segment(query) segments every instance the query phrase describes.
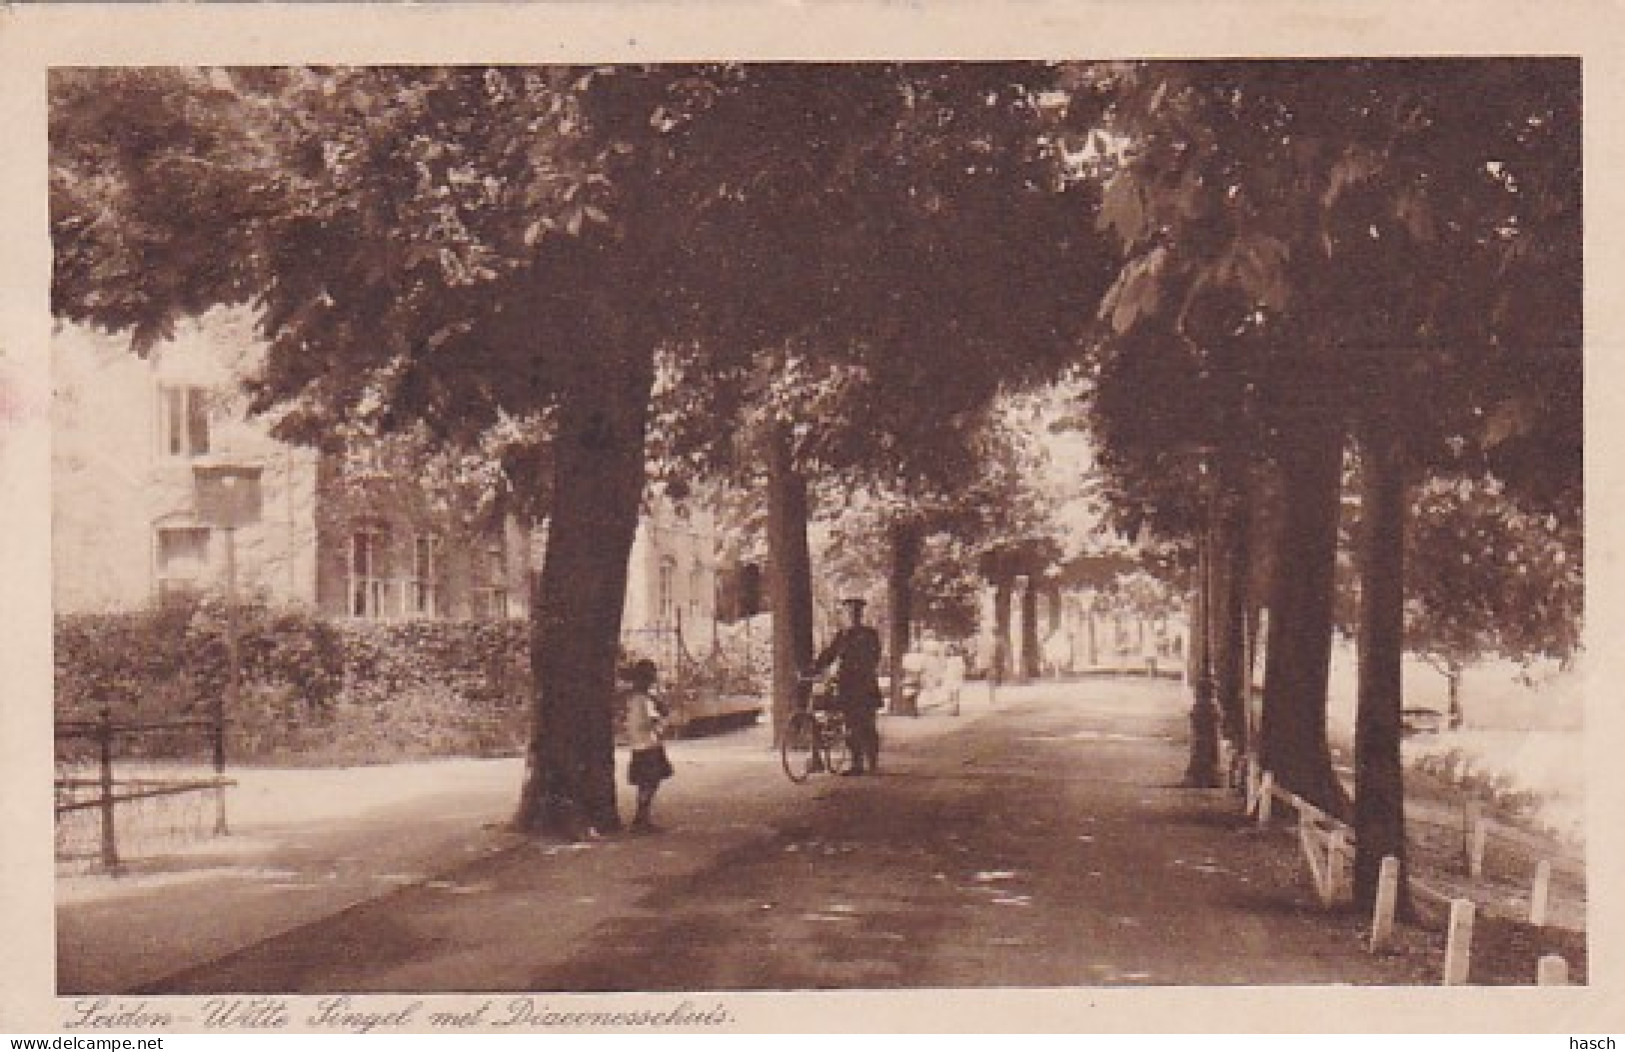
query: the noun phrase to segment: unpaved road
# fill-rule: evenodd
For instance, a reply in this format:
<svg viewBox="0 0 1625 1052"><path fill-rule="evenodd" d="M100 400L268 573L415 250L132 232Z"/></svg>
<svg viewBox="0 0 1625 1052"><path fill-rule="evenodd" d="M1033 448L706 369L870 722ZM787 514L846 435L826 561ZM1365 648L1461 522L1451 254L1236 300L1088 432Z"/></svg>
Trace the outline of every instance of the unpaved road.
<svg viewBox="0 0 1625 1052"><path fill-rule="evenodd" d="M1224 793L1179 789L1186 700L1176 684L1104 680L1006 689L992 706L978 690L959 718L937 713L882 722L887 741L878 778L818 778L799 788L785 781L759 730L726 739L673 744L678 776L662 793L656 813L667 832L578 846L525 843L478 856L436 879L408 885L296 929L142 985L149 992L661 991L1200 984L1414 983L1430 981L1414 959L1373 958L1360 947L1355 919L1316 908L1289 837L1250 828Z"/></svg>

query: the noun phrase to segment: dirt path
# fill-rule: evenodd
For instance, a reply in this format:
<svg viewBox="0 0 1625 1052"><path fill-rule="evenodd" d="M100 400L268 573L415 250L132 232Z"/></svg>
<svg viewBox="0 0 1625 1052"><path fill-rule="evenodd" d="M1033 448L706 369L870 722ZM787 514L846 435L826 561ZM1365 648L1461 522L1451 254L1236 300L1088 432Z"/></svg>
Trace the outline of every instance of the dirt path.
<svg viewBox="0 0 1625 1052"><path fill-rule="evenodd" d="M1429 961L1372 957L1360 948L1356 919L1319 910L1288 838L1249 828L1229 796L1173 788L1183 766L1184 700L1176 684L1099 681L1009 690L990 711L980 695L958 720L941 714L884 722L887 745L880 777L787 784L757 733L729 741L677 743L678 778L660 800L666 834L576 846L528 844L466 864L452 878L417 884L148 986L154 992L706 990L1197 984L1403 983L1432 981Z"/></svg>
<svg viewBox="0 0 1625 1052"><path fill-rule="evenodd" d="M121 992L139 989L181 969L214 960L410 886L421 884L512 844L499 825L511 811L519 764L410 766L402 777L420 777L432 785L402 801L379 801L344 812L336 804L312 816L291 798L284 818L244 822L232 837L201 842L181 851L134 858L122 876L72 875L58 879L56 920L58 989L64 993ZM354 791L353 780L313 770L308 777L337 783L334 792ZM234 809L239 818L268 808L262 803ZM365 773L374 781L385 772L374 768Z"/></svg>

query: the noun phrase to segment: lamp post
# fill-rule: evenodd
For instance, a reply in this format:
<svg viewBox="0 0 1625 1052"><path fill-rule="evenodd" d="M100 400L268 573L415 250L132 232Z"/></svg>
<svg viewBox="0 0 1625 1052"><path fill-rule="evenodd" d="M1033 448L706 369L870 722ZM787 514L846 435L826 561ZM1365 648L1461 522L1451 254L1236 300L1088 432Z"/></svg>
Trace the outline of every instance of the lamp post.
<svg viewBox="0 0 1625 1052"><path fill-rule="evenodd" d="M223 532L225 539L225 599L228 678L224 695L216 694L212 706L213 736L213 765L217 783L216 834L227 834L224 785L226 750L225 730L227 713L238 713L241 688L241 662L239 642L236 551L236 529L259 521L262 506L261 477L263 469L261 465L240 462L200 461L193 465L197 516L200 521Z"/></svg>

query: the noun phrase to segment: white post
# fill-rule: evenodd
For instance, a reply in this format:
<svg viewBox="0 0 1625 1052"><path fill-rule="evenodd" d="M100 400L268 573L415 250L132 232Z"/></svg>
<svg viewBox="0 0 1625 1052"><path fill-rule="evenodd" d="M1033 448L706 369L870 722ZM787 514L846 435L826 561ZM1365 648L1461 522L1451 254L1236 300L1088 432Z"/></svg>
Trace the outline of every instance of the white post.
<svg viewBox="0 0 1625 1052"><path fill-rule="evenodd" d="M1399 860L1393 856L1385 856L1380 867L1373 914L1370 947L1371 952L1378 953L1387 949L1392 938L1398 899L1400 868Z"/></svg>
<svg viewBox="0 0 1625 1052"><path fill-rule="evenodd" d="M1530 902L1529 923L1537 928L1546 925L1549 902L1551 871L1551 863L1547 860L1541 860L1537 867Z"/></svg>
<svg viewBox="0 0 1625 1052"><path fill-rule="evenodd" d="M1537 984L1562 986L1569 985L1568 967L1565 958L1559 955L1546 955L1539 958L1537 968Z"/></svg>
<svg viewBox="0 0 1625 1052"><path fill-rule="evenodd" d="M1475 879L1483 876L1483 865L1487 841L1489 822L1479 816L1472 828L1470 852L1468 863L1469 875Z"/></svg>
<svg viewBox="0 0 1625 1052"><path fill-rule="evenodd" d="M1259 798L1257 812L1259 826L1267 826L1270 821L1273 798L1274 783L1273 774L1267 771L1262 774L1260 781Z"/></svg>
<svg viewBox="0 0 1625 1052"><path fill-rule="evenodd" d="M1471 900L1458 898L1452 902L1450 914L1442 982L1443 986L1464 985L1468 980L1475 908Z"/></svg>

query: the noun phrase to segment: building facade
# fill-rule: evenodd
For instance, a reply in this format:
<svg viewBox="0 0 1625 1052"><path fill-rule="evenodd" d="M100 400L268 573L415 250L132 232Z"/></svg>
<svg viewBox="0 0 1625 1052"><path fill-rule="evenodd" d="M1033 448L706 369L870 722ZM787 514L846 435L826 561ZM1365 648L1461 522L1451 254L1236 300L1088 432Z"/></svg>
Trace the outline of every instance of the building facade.
<svg viewBox="0 0 1625 1052"><path fill-rule="evenodd" d="M131 353L127 340L72 326L60 326L53 337L53 581L55 607L60 613L132 609L174 593L211 589L224 579L224 537L198 516L194 467L233 461L261 468L262 513L258 522L236 530L237 569L242 591L281 604L309 604L315 599L317 453L273 441L262 428L247 423L235 388L233 351L252 345L248 319L223 314L184 327L144 359Z"/></svg>
<svg viewBox="0 0 1625 1052"><path fill-rule="evenodd" d="M640 521L630 558L627 595L623 615L623 633L627 647L673 666L681 653L694 659L710 651L717 641L717 563L714 517L708 510L684 507L665 500L655 500Z"/></svg>
<svg viewBox="0 0 1625 1052"><path fill-rule="evenodd" d="M239 595L337 618L369 619L526 617L546 532L482 510L452 483L426 478L410 458L388 448L317 451L276 441L264 423L248 417L239 382L264 351L246 311L217 311L185 325L144 359L131 353L127 340L75 326L60 325L53 338L53 583L55 608L63 613L136 609L175 594L221 590L226 578L226 534L199 512L198 476L227 465L247 466L259 471L259 515L231 533ZM632 558L624 623L628 632L658 635L691 630L708 641L714 616L715 564L711 517L660 503L641 521Z"/></svg>

